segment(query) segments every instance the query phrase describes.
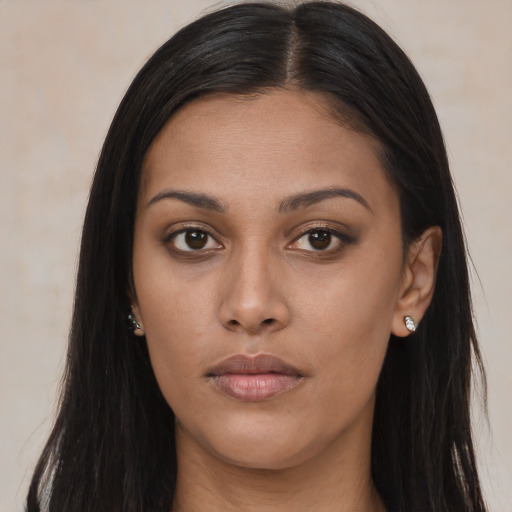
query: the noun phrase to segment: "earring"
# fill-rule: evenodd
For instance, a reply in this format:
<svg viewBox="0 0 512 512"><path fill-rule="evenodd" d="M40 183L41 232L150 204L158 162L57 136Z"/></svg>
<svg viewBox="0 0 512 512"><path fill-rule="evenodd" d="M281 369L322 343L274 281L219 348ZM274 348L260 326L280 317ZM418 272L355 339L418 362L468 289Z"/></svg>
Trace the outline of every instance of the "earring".
<svg viewBox="0 0 512 512"><path fill-rule="evenodd" d="M416 329L416 325L414 319L410 316L404 316L403 320L406 327L409 332L414 332Z"/></svg>
<svg viewBox="0 0 512 512"><path fill-rule="evenodd" d="M128 316L129 329L136 335L139 336L143 336L146 334L141 326L137 321L133 313L133 307L132 305L130 314Z"/></svg>

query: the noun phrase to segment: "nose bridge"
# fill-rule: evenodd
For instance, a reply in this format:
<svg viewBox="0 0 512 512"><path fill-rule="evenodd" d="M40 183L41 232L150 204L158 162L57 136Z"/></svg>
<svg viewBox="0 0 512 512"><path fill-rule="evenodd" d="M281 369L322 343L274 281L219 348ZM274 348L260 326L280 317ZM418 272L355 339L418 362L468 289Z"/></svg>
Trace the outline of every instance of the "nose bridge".
<svg viewBox="0 0 512 512"><path fill-rule="evenodd" d="M279 271L277 258L268 247L255 237L235 250L226 266L220 315L222 324L231 330L240 329L253 333L263 330L275 330L283 327L288 323L289 317L288 306L278 290L278 282L276 278Z"/></svg>

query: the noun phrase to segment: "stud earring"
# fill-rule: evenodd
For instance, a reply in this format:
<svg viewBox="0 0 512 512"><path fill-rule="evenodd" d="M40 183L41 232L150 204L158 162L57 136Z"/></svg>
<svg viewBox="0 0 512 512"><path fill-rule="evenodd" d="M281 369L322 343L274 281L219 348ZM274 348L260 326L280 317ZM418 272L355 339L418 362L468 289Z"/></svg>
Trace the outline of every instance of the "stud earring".
<svg viewBox="0 0 512 512"><path fill-rule="evenodd" d="M414 319L410 316L406 315L408 316L404 316L403 320L406 327L409 332L414 332L416 329L416 325Z"/></svg>
<svg viewBox="0 0 512 512"><path fill-rule="evenodd" d="M136 335L139 336L143 336L146 334L141 326L137 321L133 313L133 307L132 305L130 314L128 316L129 329Z"/></svg>

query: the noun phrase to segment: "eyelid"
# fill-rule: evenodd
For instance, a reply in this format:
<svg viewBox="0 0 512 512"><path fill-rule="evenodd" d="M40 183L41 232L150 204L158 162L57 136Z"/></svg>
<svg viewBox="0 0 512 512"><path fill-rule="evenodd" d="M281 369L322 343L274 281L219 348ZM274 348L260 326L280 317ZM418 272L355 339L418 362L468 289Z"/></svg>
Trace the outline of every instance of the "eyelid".
<svg viewBox="0 0 512 512"><path fill-rule="evenodd" d="M219 241L217 236L212 234L213 228L205 226L200 223L191 223L189 224L183 224L178 228L166 233L162 239L162 244L167 245L175 238L181 234L190 231L198 231L206 233L208 237L214 240L218 244L223 247L223 244ZM211 249L200 249L187 251L179 249L175 247L172 250L177 253L183 254L184 253L194 253L198 254L213 251L211 250L216 250L219 248Z"/></svg>
<svg viewBox="0 0 512 512"><path fill-rule="evenodd" d="M302 252L309 252L321 255L322 253L326 255L335 253L347 245L356 243L356 237L337 227L333 227L327 223L318 222L320 223L310 224L306 227L304 227L298 235L294 237L293 241L289 245L293 244L308 234L323 231L327 232L336 237L340 243L337 247L323 250L307 250L301 249ZM348 231L348 228L344 229Z"/></svg>
<svg viewBox="0 0 512 512"><path fill-rule="evenodd" d="M334 224L328 221L316 221L312 223L309 223L305 226L300 228L299 234L294 237L294 241L298 239L305 234L312 232L319 231L323 230L341 237L349 239L354 239L355 237L347 226L338 223Z"/></svg>
<svg viewBox="0 0 512 512"><path fill-rule="evenodd" d="M287 246L289 246L295 243L307 234L322 231L326 231L338 239L340 243L337 247L323 250L307 250L301 249L299 251L315 253L320 256L322 253L326 255L335 253L347 245L352 244L356 242L356 237L352 234L347 233L349 227L334 227L327 222L318 221L318 222L303 227L300 231ZM183 224L178 228L173 230L165 235L162 240L163 245L168 245L170 241L179 235L186 232L195 230L203 232L223 248L224 246L219 240L217 235L212 234L213 228L204 225L200 223ZM181 255L189 253L197 255L196 256L217 251L219 247L214 248L190 250L183 250L173 246L172 251Z"/></svg>

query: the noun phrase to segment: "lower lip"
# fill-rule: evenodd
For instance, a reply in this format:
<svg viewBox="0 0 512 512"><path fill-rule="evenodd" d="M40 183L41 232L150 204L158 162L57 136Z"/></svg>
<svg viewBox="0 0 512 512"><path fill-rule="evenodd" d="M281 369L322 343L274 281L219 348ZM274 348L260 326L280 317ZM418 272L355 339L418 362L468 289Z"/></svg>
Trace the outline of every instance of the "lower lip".
<svg viewBox="0 0 512 512"><path fill-rule="evenodd" d="M296 386L301 380L301 376L293 376L276 373L265 373L263 374L229 374L214 376L212 379L213 384L221 391L234 398L243 401L260 401L271 398L277 395L290 390Z"/></svg>

